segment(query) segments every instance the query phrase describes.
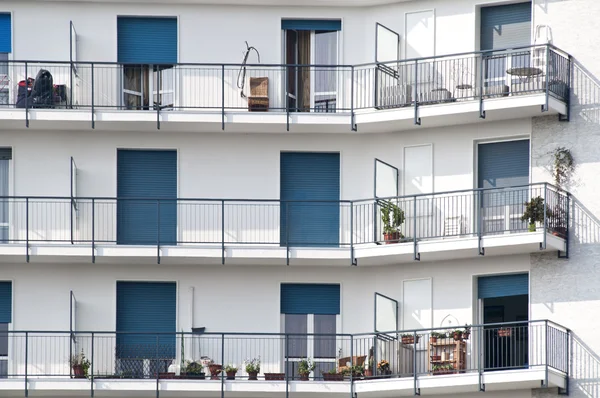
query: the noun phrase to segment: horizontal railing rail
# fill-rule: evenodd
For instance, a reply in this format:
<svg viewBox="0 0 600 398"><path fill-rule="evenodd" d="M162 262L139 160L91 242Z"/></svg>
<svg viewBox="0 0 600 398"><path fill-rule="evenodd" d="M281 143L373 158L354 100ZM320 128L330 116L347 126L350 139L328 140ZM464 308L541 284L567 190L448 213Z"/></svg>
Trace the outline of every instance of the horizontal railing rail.
<svg viewBox="0 0 600 398"><path fill-rule="evenodd" d="M0 62L0 71L4 71L0 83L0 106L25 108L27 122L30 109L91 109L92 115L97 110L131 110L157 112L157 125L160 129L160 113L180 110L220 112L225 127L224 112L242 112L271 111L289 114L294 112L339 113L351 115L354 129L354 111L413 107L418 125L418 106L537 93L546 93L568 103L571 81L571 57L550 44L537 46L531 46L353 65L259 64L214 63L180 63L169 65L146 65L106 62L73 61L13 60Z"/></svg>
<svg viewBox="0 0 600 398"><path fill-rule="evenodd" d="M481 245L482 237L544 230L568 241L570 205L570 195L550 184L540 183L504 188L487 188L360 200L329 201L260 199L146 198L16 196L0 197L0 241L6 243L25 244L29 257L29 246L38 243L51 243L90 246L93 261L96 246L106 244L155 246L159 249L166 246L220 247L225 262L225 248L243 245L263 245L286 248L308 247L347 248L353 249L372 244L413 244L416 258L419 241L478 237ZM160 249L156 255L160 262Z"/></svg>
<svg viewBox="0 0 600 398"><path fill-rule="evenodd" d="M415 381L422 376L476 373L482 375L488 371L541 369L546 371L546 385L548 385L548 369L569 376L569 361L570 330L547 320L539 320L453 327L352 334L333 334L178 332L145 333L98 331L6 331L0 336L7 340L8 356L2 358L4 373L0 376L9 380L25 378L24 388L28 388L27 380L71 378L90 381L92 391L95 381L128 379L153 380L160 381L176 379L204 381L232 382L236 380L265 380L286 383L304 380L353 383L365 380L401 377L412 377Z"/></svg>

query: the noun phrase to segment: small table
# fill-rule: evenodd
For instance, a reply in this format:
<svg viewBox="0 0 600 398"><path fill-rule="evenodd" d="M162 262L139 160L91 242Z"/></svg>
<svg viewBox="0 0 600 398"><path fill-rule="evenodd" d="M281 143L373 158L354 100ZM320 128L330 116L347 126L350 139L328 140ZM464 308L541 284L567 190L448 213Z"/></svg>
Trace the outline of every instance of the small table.
<svg viewBox="0 0 600 398"><path fill-rule="evenodd" d="M506 73L510 75L517 76L521 81L524 79L528 79L535 76L541 75L543 71L539 68L535 67L514 67L507 70Z"/></svg>

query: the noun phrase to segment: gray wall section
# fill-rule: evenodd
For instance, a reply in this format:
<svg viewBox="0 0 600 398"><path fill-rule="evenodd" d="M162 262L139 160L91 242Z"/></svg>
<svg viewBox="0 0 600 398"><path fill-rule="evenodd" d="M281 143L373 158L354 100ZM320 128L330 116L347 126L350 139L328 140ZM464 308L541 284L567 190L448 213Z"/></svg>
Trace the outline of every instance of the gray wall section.
<svg viewBox="0 0 600 398"><path fill-rule="evenodd" d="M575 64L572 96L571 121L567 123L558 122L555 117L534 118L532 128L532 150L533 182L552 181L549 171L552 160L551 151L558 146L565 146L572 151L577 167L569 188L576 198L571 226L570 260L557 259L556 253L531 255L530 287L531 291L532 319L548 318L571 328L573 332L572 349L572 377L570 381L570 397L600 397L600 340L597 335L600 328L600 244L600 40L596 39L598 35L598 17L600 13L600 0L536 0L534 8L534 25L546 24L552 27L553 43L573 55ZM542 389L533 391L533 397L557 397L556 391Z"/></svg>

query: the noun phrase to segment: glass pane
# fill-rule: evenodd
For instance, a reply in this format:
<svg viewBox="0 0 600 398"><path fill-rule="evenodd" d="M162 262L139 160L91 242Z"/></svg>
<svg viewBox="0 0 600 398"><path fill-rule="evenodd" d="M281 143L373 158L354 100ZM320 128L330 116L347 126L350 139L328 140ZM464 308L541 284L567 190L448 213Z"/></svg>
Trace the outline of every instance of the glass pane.
<svg viewBox="0 0 600 398"><path fill-rule="evenodd" d="M1 89L4 83L2 76L8 75L8 54L6 53L0 53L0 87Z"/></svg>
<svg viewBox="0 0 600 398"><path fill-rule="evenodd" d="M285 334L292 334L303 335L301 336L290 336L288 339L288 356L292 358L301 358L307 356L307 331L308 315L302 314L285 314Z"/></svg>
<svg viewBox="0 0 600 398"><path fill-rule="evenodd" d="M133 66L126 66L123 68L124 82L123 86L125 90L135 92L141 94L142 88L141 80L142 72L141 67Z"/></svg>
<svg viewBox="0 0 600 398"><path fill-rule="evenodd" d="M314 331L315 335L335 335L331 337L323 336L314 336L314 358L336 358L336 315L314 315Z"/></svg>
<svg viewBox="0 0 600 398"><path fill-rule="evenodd" d="M9 355L8 354L8 324L6 323L0 323L0 357Z"/></svg>
<svg viewBox="0 0 600 398"><path fill-rule="evenodd" d="M322 31L317 31L315 34L315 65L337 65L337 32ZM322 94L333 94L337 91L336 68L317 68L315 72L315 92ZM335 99L335 95L331 98Z"/></svg>

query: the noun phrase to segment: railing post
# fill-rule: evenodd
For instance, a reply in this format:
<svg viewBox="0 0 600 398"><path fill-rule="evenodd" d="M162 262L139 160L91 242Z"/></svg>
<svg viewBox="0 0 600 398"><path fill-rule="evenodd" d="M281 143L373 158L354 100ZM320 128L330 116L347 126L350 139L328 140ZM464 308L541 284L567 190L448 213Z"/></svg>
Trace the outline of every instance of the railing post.
<svg viewBox="0 0 600 398"><path fill-rule="evenodd" d="M413 201L414 199L413 208L413 245L414 255L413 259L416 261L420 261L420 253L418 253L417 246L417 196L415 195Z"/></svg>
<svg viewBox="0 0 600 398"><path fill-rule="evenodd" d="M420 396L420 388L418 387L417 376L417 353L416 349L417 345L417 334L415 330L413 333L413 379L414 395L416 396Z"/></svg>
<svg viewBox="0 0 600 398"><path fill-rule="evenodd" d="M157 90L156 88L157 96L156 103L155 103L157 114L157 129L160 130L160 115L161 101L160 90L161 86L160 83L161 77L161 73L158 67L157 68Z"/></svg>
<svg viewBox="0 0 600 398"><path fill-rule="evenodd" d="M480 58L479 89L480 93L479 94L479 117L483 119L487 118L486 117L486 111L482 108L484 108L483 98L484 88L484 55L485 54L481 53Z"/></svg>
<svg viewBox="0 0 600 398"><path fill-rule="evenodd" d="M482 360L484 357L483 347L483 343L485 336L485 331L483 326L478 326L479 330L478 337L478 345L477 362L479 382L479 391L485 392L485 385L483 382L483 367Z"/></svg>
<svg viewBox="0 0 600 398"><path fill-rule="evenodd" d="M483 228L483 207L482 209L483 203L483 190L477 190L477 210L476 225L478 237L478 251L481 256L485 255L485 249L482 244Z"/></svg>
<svg viewBox="0 0 600 398"><path fill-rule="evenodd" d="M90 368L91 374L90 372L91 385L91 389L90 393L92 398L94 397L94 332L92 332L91 335L91 357Z"/></svg>
<svg viewBox="0 0 600 398"><path fill-rule="evenodd" d="M545 73L546 77L545 88L545 103L543 107L542 108L542 112L547 112L549 109L549 91L550 73L549 75L550 69L550 45L546 44L545 48L546 56L546 69ZM536 51L536 49L533 50Z"/></svg>
<svg viewBox="0 0 600 398"><path fill-rule="evenodd" d="M285 89L284 98L286 113L286 131L290 130L289 116L290 118L289 103L289 80L288 82L290 70L289 72L289 66L286 64L284 68L285 72L284 73Z"/></svg>
<svg viewBox="0 0 600 398"><path fill-rule="evenodd" d="M421 120L418 116L418 60L415 60L415 79L414 100L414 124L417 125L421 125Z"/></svg>
<svg viewBox="0 0 600 398"><path fill-rule="evenodd" d="M91 229L91 235L92 255L92 263L95 263L95 198L92 198L92 209L91 214L92 212ZM118 198L116 201L116 205L118 206Z"/></svg>
<svg viewBox="0 0 600 398"><path fill-rule="evenodd" d="M548 332L549 328L548 324L548 320L544 320L545 330L545 354L544 352L545 359L544 363L545 367L545 374L544 387L548 388L549 386L548 377L549 379L548 351L549 347L548 340L549 334Z"/></svg>
<svg viewBox="0 0 600 398"><path fill-rule="evenodd" d="M354 365L353 350L353 343L354 345L353 335L350 335L351 358L351 362L350 383L350 398L354 398L354 388L353 371L352 369ZM368 357L367 355L367 367L368 365Z"/></svg>
<svg viewBox="0 0 600 398"><path fill-rule="evenodd" d="M350 100L351 106L351 130L353 131L357 131L357 126L355 122L354 103L354 66L351 66L351 96Z"/></svg>
<svg viewBox="0 0 600 398"><path fill-rule="evenodd" d="M28 397L28 332L25 332L25 368L24 372L25 384L25 397Z"/></svg>
<svg viewBox="0 0 600 398"><path fill-rule="evenodd" d="M543 208L543 240L541 244L540 245L540 250L545 250L546 248L547 229L548 225L547 214L548 189L548 184L544 182L544 192L543 197L544 195Z"/></svg>
<svg viewBox="0 0 600 398"><path fill-rule="evenodd" d="M284 370L286 385L286 398L289 398L289 338L287 332L284 336L285 342L285 348L284 353L285 357L284 362Z"/></svg>
<svg viewBox="0 0 600 398"><path fill-rule="evenodd" d="M285 203L285 207L286 217L285 216L286 224L286 229L285 233L286 239L285 237L286 245L286 265L289 266L289 251L290 247L289 240L289 226L290 222L289 217L289 202L287 201L283 203Z"/></svg>
<svg viewBox="0 0 600 398"><path fill-rule="evenodd" d="M26 105L25 109L26 117L26 128L29 128L29 106L30 94L29 90L28 69L28 63L26 60L24 64L25 68L25 90L26 96L25 101Z"/></svg>
<svg viewBox="0 0 600 398"><path fill-rule="evenodd" d="M156 382L156 398L159 398L159 339L160 335L156 335L156 355L155 362Z"/></svg>
<svg viewBox="0 0 600 398"><path fill-rule="evenodd" d="M157 264L160 264L161 257L160 254L160 235L161 231L160 214L160 203L161 205L160 199L156 201L157 207Z"/></svg>
<svg viewBox="0 0 600 398"><path fill-rule="evenodd" d="M95 97L94 88L95 84L94 77L94 65L95 64L91 63L91 123L92 129L95 129L95 118L94 111L95 113L94 105L95 107L94 95Z"/></svg>
<svg viewBox="0 0 600 398"><path fill-rule="evenodd" d="M350 245L351 261L351 265L357 266L357 260L355 259L354 252L354 241L353 234L354 230L353 226L354 220L354 210L353 201L351 201L350 204Z"/></svg>
<svg viewBox="0 0 600 398"><path fill-rule="evenodd" d="M28 264L30 260L29 247L29 199L27 196L26 201L26 261Z"/></svg>
<svg viewBox="0 0 600 398"><path fill-rule="evenodd" d="M221 200L221 222L222 226L221 231L221 241L222 261L222 265L226 264L225 263L225 241L224 243L225 235L225 200Z"/></svg>
<svg viewBox="0 0 600 398"><path fill-rule="evenodd" d="M222 102L221 106L222 120L222 129L224 132L225 128L225 65L223 64L221 65L222 83L221 87L222 89L222 94L221 98Z"/></svg>
<svg viewBox="0 0 600 398"><path fill-rule="evenodd" d="M224 339L225 335L226 334L222 333L221 338L221 374L220 372L221 380L221 398L224 398L224 388L225 374L224 370L226 365L225 364L224 356L225 344Z"/></svg>

